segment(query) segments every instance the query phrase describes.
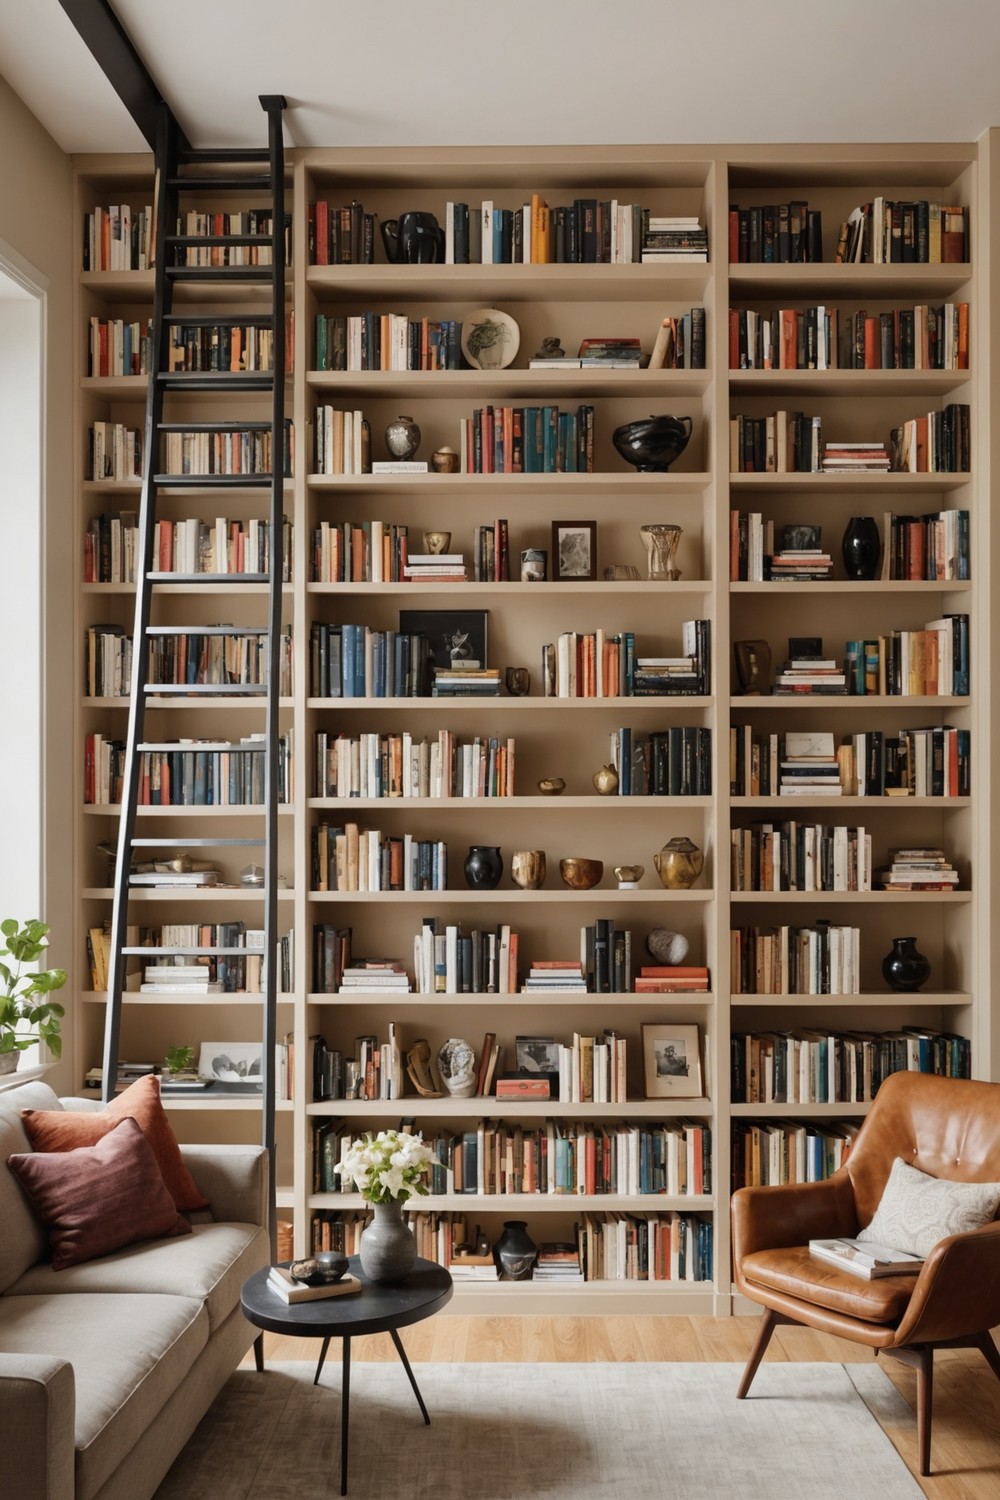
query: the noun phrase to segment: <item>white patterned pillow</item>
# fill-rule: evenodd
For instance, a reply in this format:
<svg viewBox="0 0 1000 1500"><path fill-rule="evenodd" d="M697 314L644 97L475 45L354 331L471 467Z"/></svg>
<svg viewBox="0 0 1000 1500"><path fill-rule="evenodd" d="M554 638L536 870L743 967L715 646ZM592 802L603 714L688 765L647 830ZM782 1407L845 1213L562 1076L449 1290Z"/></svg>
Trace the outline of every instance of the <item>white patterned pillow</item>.
<svg viewBox="0 0 1000 1500"><path fill-rule="evenodd" d="M944 1238L978 1228L995 1218L1000 1202L1000 1183L960 1182L934 1178L896 1158L881 1199L870 1224L858 1232L858 1238L924 1257Z"/></svg>

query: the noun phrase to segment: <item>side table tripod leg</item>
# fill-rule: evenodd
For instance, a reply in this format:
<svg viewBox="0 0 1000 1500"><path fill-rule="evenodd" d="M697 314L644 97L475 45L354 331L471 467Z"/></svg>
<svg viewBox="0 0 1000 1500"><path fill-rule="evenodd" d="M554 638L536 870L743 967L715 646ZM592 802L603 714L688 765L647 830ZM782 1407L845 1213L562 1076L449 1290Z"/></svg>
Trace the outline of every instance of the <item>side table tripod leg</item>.
<svg viewBox="0 0 1000 1500"><path fill-rule="evenodd" d="M342 1373L341 1449L341 1495L347 1495L348 1453L350 1376L350 1336L344 1335L343 1340Z"/></svg>
<svg viewBox="0 0 1000 1500"><path fill-rule="evenodd" d="M322 1344L313 1384L318 1384L330 1342L330 1337L325 1337Z"/></svg>
<svg viewBox="0 0 1000 1500"><path fill-rule="evenodd" d="M264 1336L262 1331L254 1340L253 1345L256 1371L261 1373L264 1369Z"/></svg>
<svg viewBox="0 0 1000 1500"><path fill-rule="evenodd" d="M398 1333L395 1329L390 1329L389 1332L412 1388L415 1395L426 1425L430 1425L430 1418L413 1373Z"/></svg>

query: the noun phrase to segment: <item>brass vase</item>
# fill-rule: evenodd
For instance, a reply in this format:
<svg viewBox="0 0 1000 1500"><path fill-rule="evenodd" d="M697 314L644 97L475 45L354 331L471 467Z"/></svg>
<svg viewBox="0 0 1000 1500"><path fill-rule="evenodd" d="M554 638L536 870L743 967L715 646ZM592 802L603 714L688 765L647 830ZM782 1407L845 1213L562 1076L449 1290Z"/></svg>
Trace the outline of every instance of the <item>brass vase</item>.
<svg viewBox="0 0 1000 1500"><path fill-rule="evenodd" d="M688 837L678 836L668 841L654 857L654 863L663 885L667 889L690 889L702 871L704 860L701 850Z"/></svg>

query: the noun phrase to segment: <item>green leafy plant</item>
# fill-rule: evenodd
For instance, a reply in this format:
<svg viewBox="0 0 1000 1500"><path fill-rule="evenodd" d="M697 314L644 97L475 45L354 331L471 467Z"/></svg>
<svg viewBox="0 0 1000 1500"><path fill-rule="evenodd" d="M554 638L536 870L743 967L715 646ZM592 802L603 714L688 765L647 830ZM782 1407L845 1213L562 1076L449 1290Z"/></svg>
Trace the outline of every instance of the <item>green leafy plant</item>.
<svg viewBox="0 0 1000 1500"><path fill-rule="evenodd" d="M0 992L0 1055L23 1051L37 1042L44 1041L55 1058L61 1057L61 1021L65 1013L64 1006L45 997L64 986L67 980L66 970L57 968L25 972L25 965L32 965L49 946L44 940L50 929L47 924L37 919L29 920L22 927L16 919L5 919L0 924L4 945L0 950L0 980L4 988Z"/></svg>
<svg viewBox="0 0 1000 1500"><path fill-rule="evenodd" d="M194 1049L190 1046L172 1046L167 1049L165 1064L169 1073L174 1074L182 1073L190 1069L194 1059Z"/></svg>

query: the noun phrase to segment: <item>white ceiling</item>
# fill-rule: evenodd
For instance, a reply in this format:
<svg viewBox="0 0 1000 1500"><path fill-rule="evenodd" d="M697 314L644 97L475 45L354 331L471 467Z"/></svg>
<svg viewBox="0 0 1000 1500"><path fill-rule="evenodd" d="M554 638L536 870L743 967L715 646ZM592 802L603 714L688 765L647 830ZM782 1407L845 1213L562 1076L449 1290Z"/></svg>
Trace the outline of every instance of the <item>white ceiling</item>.
<svg viewBox="0 0 1000 1500"><path fill-rule="evenodd" d="M286 141L293 145L396 145L971 140L1000 120L1000 3L996 0L366 0L114 0L114 8L194 145L256 145L264 138L258 93L286 94ZM0 72L65 151L142 150L143 139L56 0L0 0Z"/></svg>

